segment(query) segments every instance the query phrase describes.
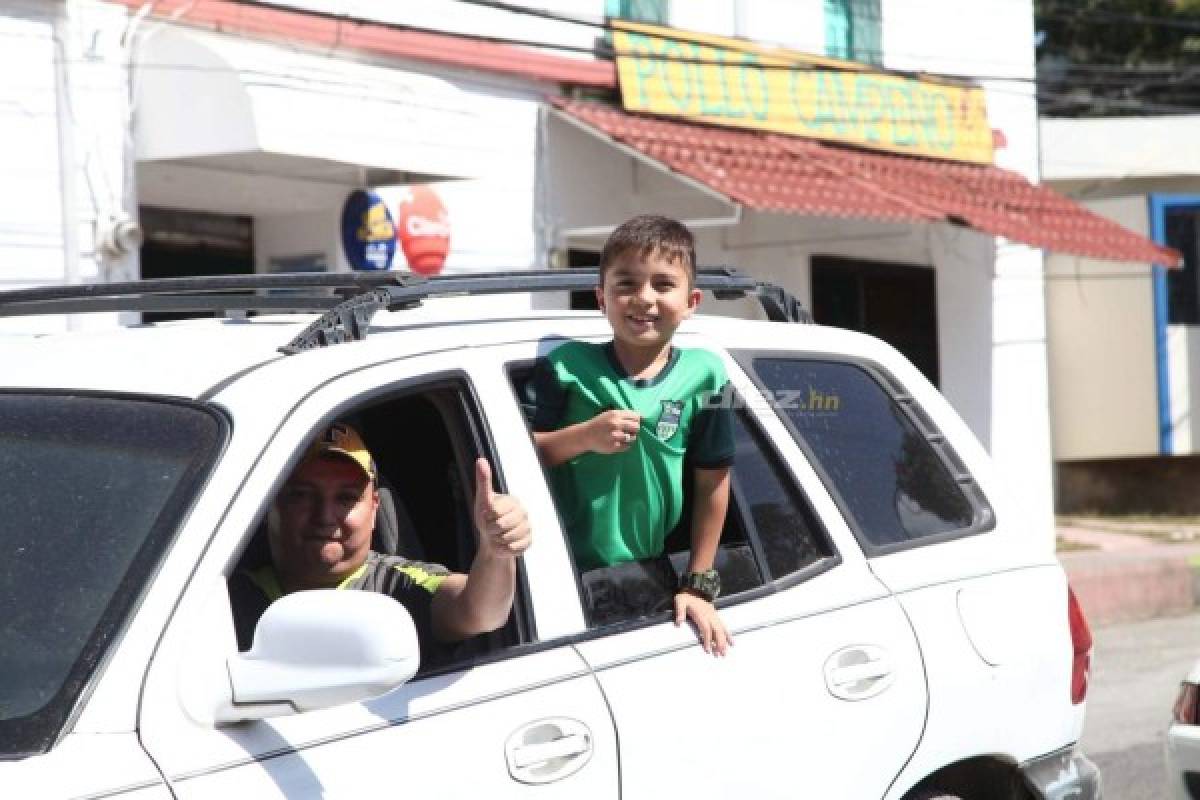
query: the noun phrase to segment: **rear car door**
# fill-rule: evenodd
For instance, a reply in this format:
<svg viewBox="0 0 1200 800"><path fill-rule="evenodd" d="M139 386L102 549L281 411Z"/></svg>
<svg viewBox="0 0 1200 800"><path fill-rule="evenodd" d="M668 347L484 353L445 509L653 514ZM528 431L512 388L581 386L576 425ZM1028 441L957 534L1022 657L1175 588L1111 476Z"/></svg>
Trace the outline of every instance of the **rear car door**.
<svg viewBox="0 0 1200 800"><path fill-rule="evenodd" d="M718 606L736 641L727 658L705 655L689 627L677 628L667 613L590 627L577 646L605 692L619 733L622 797L633 798L673 795L689 797L882 797L918 744L925 714L926 694L919 651L902 608L872 573L830 496L765 399L731 359L726 361L735 392L737 445L731 502L717 563L725 589ZM558 343L549 339L523 353L514 348L506 359L516 372ZM714 346L708 341L680 335L680 346ZM687 552L676 548L671 562L685 564Z"/></svg>
<svg viewBox="0 0 1200 800"><path fill-rule="evenodd" d="M1043 521L1027 518L993 478L985 452L947 402L913 367L882 343L864 340L853 345L857 356L823 354L778 348L739 352L738 360L766 392L800 389L798 403L779 412L791 435L816 465L879 579L896 595L919 638L931 702L919 753L910 762L893 796L946 764L981 756L1019 763L1068 747L1079 738L1083 706L1071 699L1072 654L1066 581L1051 552L1052 533ZM814 408L837 406L842 415L817 415Z"/></svg>
<svg viewBox="0 0 1200 800"><path fill-rule="evenodd" d="M615 732L603 696L582 659L569 645L540 644L538 634L578 628L578 619L542 592L555 586L523 580L513 623L497 636L418 675L413 681L377 699L277 718L220 726L211 720L212 687L228 681L224 661L236 650L225 578L245 552L263 508L313 436L331 421L353 415L367 425L367 442L385 474L400 475L395 492L408 496L411 517L425 521L441 507L428 497L452 483L441 467L467 458L473 447L488 455L502 489L522 497L540 477L513 403L501 403L500 418L486 417L478 397L489 395L472 379L472 357L459 352L447 355L415 357L353 371L325 384L298 403L278 394L305 366L285 362L227 387L215 400L232 409L251 409L243 419L234 411L235 431L275 431L261 440L233 438L229 455L253 466L237 491L163 638L145 685L141 723L143 741L180 800L223 797L365 797L379 793L439 797L609 797L618 794ZM527 570L565 571L565 551L540 543L529 552ZM456 545L452 521L420 543L432 551L443 547L452 562ZM423 472L432 480L409 493ZM535 530L547 527L531 508ZM281 415L274 420L253 418L254 413ZM392 439L400 450L385 453Z"/></svg>

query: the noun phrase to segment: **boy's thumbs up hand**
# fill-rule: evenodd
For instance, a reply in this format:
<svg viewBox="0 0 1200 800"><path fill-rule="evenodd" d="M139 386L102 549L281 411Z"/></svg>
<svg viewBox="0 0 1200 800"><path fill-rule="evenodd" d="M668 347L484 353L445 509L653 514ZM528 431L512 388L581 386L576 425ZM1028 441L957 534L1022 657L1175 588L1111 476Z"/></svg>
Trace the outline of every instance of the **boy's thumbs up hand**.
<svg viewBox="0 0 1200 800"><path fill-rule="evenodd" d="M518 500L506 494L498 494L494 490L490 465L486 459L481 457L476 462L476 480L474 510L474 521L479 534L480 554L503 557L515 557L527 550L531 543L531 531L525 510Z"/></svg>

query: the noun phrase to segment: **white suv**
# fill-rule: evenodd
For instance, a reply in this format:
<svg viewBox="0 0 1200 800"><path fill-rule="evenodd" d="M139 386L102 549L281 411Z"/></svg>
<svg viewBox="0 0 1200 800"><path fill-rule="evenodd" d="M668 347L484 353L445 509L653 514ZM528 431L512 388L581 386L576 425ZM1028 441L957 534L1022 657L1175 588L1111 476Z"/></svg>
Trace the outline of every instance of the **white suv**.
<svg viewBox="0 0 1200 800"><path fill-rule="evenodd" d="M0 348L0 788L3 797L204 798L414 797L951 798L1100 798L1099 776L1076 746L1083 722L1090 638L1045 531L996 482L987 455L943 397L896 351L872 337L814 325L705 316L686 322L677 341L717 352L731 377L737 446L732 495L718 561L724 587L718 605L736 640L728 658L714 659L665 615L593 625L526 422L522 386L535 359L566 339L605 340L608 324L594 312L524 311L441 294L579 289L596 275L574 271L419 279L394 274L220 279L0 293L0 315L95 310L327 308L339 300L303 288L317 284L365 293L323 316L284 314L170 322L95 332L6 339ZM270 499L316 433L335 419L352 419L363 431L392 497L376 546L462 569L476 547L465 499L475 456L491 459L501 489L522 498L534 527L534 544L521 561L517 603L504 629L438 654L415 639L404 608L382 595L334 591L285 597L263 615L252 654L239 653L226 578L261 549L259 526ZM799 316L789 298L728 271L701 277L702 287L759 296L773 317ZM686 541L668 541L674 560L686 559Z"/></svg>

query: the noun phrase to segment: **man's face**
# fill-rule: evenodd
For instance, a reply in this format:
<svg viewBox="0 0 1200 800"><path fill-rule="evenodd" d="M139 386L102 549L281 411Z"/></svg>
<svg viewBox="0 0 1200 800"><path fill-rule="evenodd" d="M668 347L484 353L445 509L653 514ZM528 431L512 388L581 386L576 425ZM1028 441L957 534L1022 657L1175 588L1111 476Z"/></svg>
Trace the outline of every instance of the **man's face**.
<svg viewBox="0 0 1200 800"><path fill-rule="evenodd" d="M624 345L636 348L656 348L665 346L683 320L691 316L701 298L701 292L690 286L688 269L680 259L667 260L656 253L645 257L631 252L620 256L604 273L602 286L597 288L597 299L613 329L615 339Z"/></svg>
<svg viewBox="0 0 1200 800"><path fill-rule="evenodd" d="M271 510L269 522L269 541L275 565L288 590L337 584L360 566L368 556L379 501L374 486L360 467L349 458L336 455L326 455L309 459L299 466L278 494Z"/></svg>

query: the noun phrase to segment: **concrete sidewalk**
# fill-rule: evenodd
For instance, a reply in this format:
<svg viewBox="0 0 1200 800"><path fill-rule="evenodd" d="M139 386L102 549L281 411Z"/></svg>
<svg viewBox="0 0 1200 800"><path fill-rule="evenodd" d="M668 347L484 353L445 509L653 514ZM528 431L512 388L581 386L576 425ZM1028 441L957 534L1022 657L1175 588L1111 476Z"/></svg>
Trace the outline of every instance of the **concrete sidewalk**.
<svg viewBox="0 0 1200 800"><path fill-rule="evenodd" d="M1148 526L1103 522L1104 528L1072 522L1058 525L1057 535L1068 544L1087 549L1064 550L1057 554L1091 625L1100 625L1185 613L1200 605L1200 583L1190 562L1193 557L1200 556L1200 525L1180 525L1163 535L1168 523L1158 524L1152 530L1159 535L1146 535L1152 528Z"/></svg>

